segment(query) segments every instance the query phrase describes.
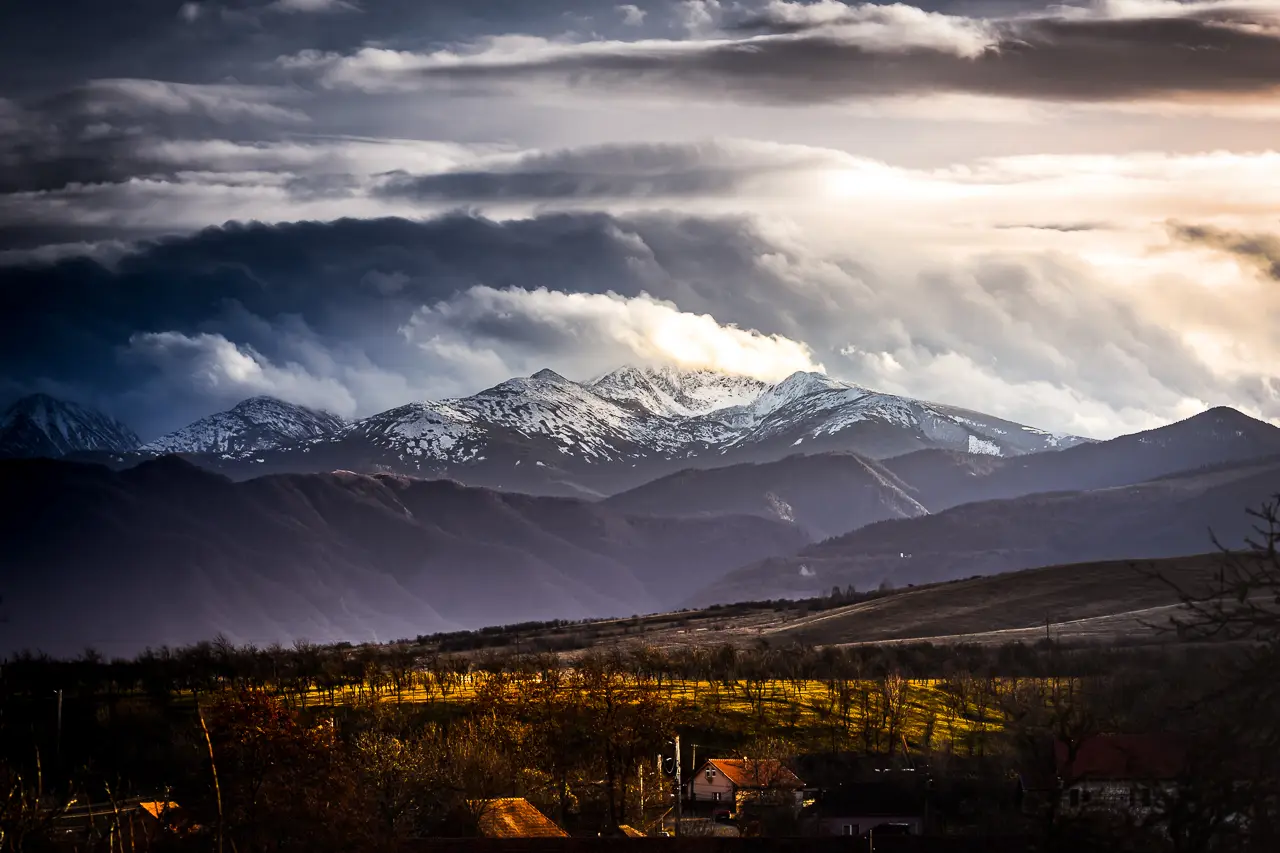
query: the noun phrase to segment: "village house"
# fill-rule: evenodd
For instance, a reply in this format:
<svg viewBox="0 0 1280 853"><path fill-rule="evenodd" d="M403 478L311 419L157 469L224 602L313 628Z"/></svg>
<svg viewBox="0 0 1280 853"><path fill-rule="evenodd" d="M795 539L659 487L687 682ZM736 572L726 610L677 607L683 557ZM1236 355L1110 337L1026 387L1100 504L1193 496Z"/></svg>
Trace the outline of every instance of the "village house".
<svg viewBox="0 0 1280 853"><path fill-rule="evenodd" d="M694 804L712 804L713 812L723 809L735 816L745 804L784 807L797 812L802 806L805 785L785 764L775 759L748 759L708 759L695 773L689 784L689 799Z"/></svg>
<svg viewBox="0 0 1280 853"><path fill-rule="evenodd" d="M447 822L443 834L462 836L474 835L484 838L567 838L568 834L523 797L509 797L489 800L469 800L464 807Z"/></svg>
<svg viewBox="0 0 1280 853"><path fill-rule="evenodd" d="M1052 772L1046 773L1035 767L1024 773L1021 781L1024 798L1033 808L1054 805L1059 816L1076 816L1093 810L1124 814L1135 820L1143 819L1159 806L1160 802L1176 793L1179 779L1185 772L1187 764L1186 748L1180 739L1165 735L1092 735L1072 745L1060 739L1052 743Z"/></svg>

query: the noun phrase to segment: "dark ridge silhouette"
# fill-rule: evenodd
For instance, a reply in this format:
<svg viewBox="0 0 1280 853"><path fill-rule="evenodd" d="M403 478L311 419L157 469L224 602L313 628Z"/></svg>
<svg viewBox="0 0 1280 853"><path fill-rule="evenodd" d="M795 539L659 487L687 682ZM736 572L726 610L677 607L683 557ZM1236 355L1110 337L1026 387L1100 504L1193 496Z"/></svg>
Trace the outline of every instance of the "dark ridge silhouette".
<svg viewBox="0 0 1280 853"><path fill-rule="evenodd" d="M909 487L875 461L850 453L824 453L809 455L794 455L773 463L747 463L712 469L687 469L608 498L604 505L620 511L670 516L745 514L794 521L818 539L834 536L879 520L916 517L928 511L905 492Z"/></svg>
<svg viewBox="0 0 1280 853"><path fill-rule="evenodd" d="M348 473L274 475L237 483L176 457L162 457L124 471L54 459L0 461L0 583L10 620L2 636L7 649L39 648L51 653L77 654L89 644L108 654L126 654L150 645L190 643L222 633L237 642L387 640L440 630L537 619L622 615L663 609L735 567L764 555L791 553L809 540L796 525L743 516L687 519L637 517L581 500L506 494L451 482Z"/></svg>

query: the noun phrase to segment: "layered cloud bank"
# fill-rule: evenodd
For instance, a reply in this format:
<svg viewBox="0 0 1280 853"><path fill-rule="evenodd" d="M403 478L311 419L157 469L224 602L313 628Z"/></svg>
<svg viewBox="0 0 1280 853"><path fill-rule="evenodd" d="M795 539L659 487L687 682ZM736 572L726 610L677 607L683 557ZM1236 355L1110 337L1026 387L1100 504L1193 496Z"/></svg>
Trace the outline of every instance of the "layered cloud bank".
<svg viewBox="0 0 1280 853"><path fill-rule="evenodd" d="M1213 286L1172 278L1146 286L1114 287L1066 252L985 253L961 263L885 269L861 265L798 233L763 220L654 213L623 218L601 214L552 214L508 222L458 215L424 221L384 219L218 228L144 245L107 266L81 257L9 267L3 307L7 315L33 318L0 343L0 360L11 391L41 389L93 400L135 420L141 431L155 433L251 394L268 393L354 417L414 399L457 395L545 366L582 379L629 361L713 367L774 379L798 369L823 369L872 387L965 405L1026 422L1101 436L1143 427L1227 400L1269 417L1278 416L1269 336L1276 313L1275 289L1262 277ZM1227 232L1178 232L1179 245L1216 257Z"/></svg>
<svg viewBox="0 0 1280 853"><path fill-rule="evenodd" d="M508 33L428 51L367 46L351 52L306 50L277 59L280 68L314 74L321 86L373 92L409 91L429 87L601 87L631 94L666 87L668 96L825 103L864 98L958 93L1005 98L1091 103L1125 101L1181 103L1229 97L1264 101L1275 91L1280 72L1280 14L1271 3L1128 0L1084 6L1057 6L990 18L923 10L906 4L771 1L759 6L702 0L682 4L687 32L680 37L630 39L555 37Z"/></svg>
<svg viewBox="0 0 1280 853"><path fill-rule="evenodd" d="M1086 5L1002 5L980 15L961 5L690 1L671 3L423 4L318 0L168 1L84 14L98 26L60 29L45 8L22 9L0 44L0 310L0 400L38 389L101 404L150 435L260 392L358 417L415 398L459 395L543 366L582 379L627 361L717 367L769 378L817 368L876 388L970 406L1048 428L1105 437L1224 403L1280 419L1280 272L1276 88L1280 83L1280 4L1117 0Z"/></svg>

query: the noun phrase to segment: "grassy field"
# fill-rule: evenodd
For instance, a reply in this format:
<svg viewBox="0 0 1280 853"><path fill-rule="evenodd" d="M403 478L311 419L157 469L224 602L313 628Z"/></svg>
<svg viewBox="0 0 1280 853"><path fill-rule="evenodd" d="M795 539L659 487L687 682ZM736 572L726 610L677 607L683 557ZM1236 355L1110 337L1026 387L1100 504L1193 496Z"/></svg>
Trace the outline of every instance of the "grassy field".
<svg viewBox="0 0 1280 853"><path fill-rule="evenodd" d="M616 684L623 695L634 697L645 694L676 710L692 725L836 746L853 746L879 752L920 751L950 747L973 752L985 735L1002 728L1001 698L1009 683L998 679L974 680L908 679L890 676L884 678L830 681L767 679L742 679L732 682L675 680L662 682L621 680ZM459 710L482 698L518 704L537 681L536 677L495 679L484 674L471 674L460 678L445 695L436 686L419 682L398 691L388 687L348 687L331 692L313 689L290 700L310 707L373 703L430 706L442 711ZM570 679L559 690L585 692Z"/></svg>
<svg viewBox="0 0 1280 853"><path fill-rule="evenodd" d="M875 593L854 604L835 606L817 601L739 603L701 609L596 621L556 627L513 630L487 629L475 648L500 648L506 651L564 650L562 656L571 660L586 649L648 646L660 649L731 646L745 648L766 644L777 649L795 643L820 646L926 640L936 643L969 643L1036 642L1046 638L1077 644L1145 644L1170 638L1151 628L1177 614L1178 593L1158 575L1187 589L1205 585L1220 565L1220 554L1136 561L1106 561L1061 565ZM421 649L446 653L454 649L428 641Z"/></svg>
<svg viewBox="0 0 1280 853"><path fill-rule="evenodd" d="M1220 554L1193 557L1132 561L1110 561L1054 566L900 591L894 595L798 619L768 632L772 639L819 644L863 643L928 639L937 642L1033 642L1049 637L1080 642L1149 641L1160 639L1160 632L1150 626L1167 624L1176 611L1178 594L1163 578L1185 588L1203 588L1221 564Z"/></svg>

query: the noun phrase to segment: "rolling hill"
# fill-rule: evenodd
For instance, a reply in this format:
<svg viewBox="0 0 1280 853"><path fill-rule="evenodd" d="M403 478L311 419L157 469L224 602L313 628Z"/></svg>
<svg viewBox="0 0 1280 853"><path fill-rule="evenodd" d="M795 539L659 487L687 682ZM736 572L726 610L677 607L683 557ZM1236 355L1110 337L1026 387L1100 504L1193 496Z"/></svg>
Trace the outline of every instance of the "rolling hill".
<svg viewBox="0 0 1280 853"><path fill-rule="evenodd" d="M1202 553L1211 548L1211 529L1228 545L1237 545L1252 531L1246 509L1259 506L1274 495L1280 483L1280 461L1270 458L1170 476L1140 484L1075 492L1040 493L1017 498L970 503L918 518L879 522L808 547L791 556L769 558L734 571L690 598L690 604L815 595L836 585L867 589L887 581L897 587L1071 562L1168 557Z"/></svg>
<svg viewBox="0 0 1280 853"><path fill-rule="evenodd" d="M768 633L775 639L816 644L973 637L1026 631L1026 640L1060 637L1065 626L1111 620L1108 624L1117 625L1119 617L1130 617L1130 628L1153 626L1143 633L1156 639L1180 600L1175 588L1204 591L1221 563L1221 555L1214 553L1188 557L1059 565L897 591L889 595L799 619Z"/></svg>
<svg viewBox="0 0 1280 853"><path fill-rule="evenodd" d="M910 486L910 494L933 512L969 502L1057 491L1076 491L1132 484L1202 468L1280 455L1280 428L1222 406L1169 425L1100 442L1076 445L1055 453L1042 453L1013 457L980 456L941 449L926 449L883 461L884 467Z"/></svg>
<svg viewBox="0 0 1280 853"><path fill-rule="evenodd" d="M236 482L169 456L119 472L95 465L50 460L11 460L0 463L0 588L4 594L0 643L7 651L27 647L73 655L90 645L107 654L136 652L147 645L190 643L222 633L237 642L384 640L434 631L537 619L568 619L647 612L672 606L692 590L761 555L790 553L808 539L792 524L740 516L696 519L633 517L586 501L505 494L450 482L355 474L281 475Z"/></svg>

